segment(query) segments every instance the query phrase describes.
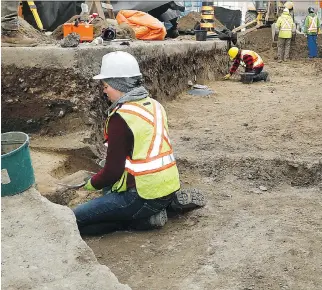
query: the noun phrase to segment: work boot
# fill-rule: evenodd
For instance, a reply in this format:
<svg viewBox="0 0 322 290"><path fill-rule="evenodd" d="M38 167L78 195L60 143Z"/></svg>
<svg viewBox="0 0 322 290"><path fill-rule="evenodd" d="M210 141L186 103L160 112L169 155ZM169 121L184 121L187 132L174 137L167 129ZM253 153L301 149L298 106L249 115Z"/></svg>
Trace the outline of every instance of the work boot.
<svg viewBox="0 0 322 290"><path fill-rule="evenodd" d="M160 228L164 226L168 220L167 213L165 209L150 217L149 220L150 225L154 228Z"/></svg>
<svg viewBox="0 0 322 290"><path fill-rule="evenodd" d="M269 76L268 72L262 71L262 72L258 74L253 77L253 81L256 82L262 81L262 80L266 82L269 81Z"/></svg>
<svg viewBox="0 0 322 290"><path fill-rule="evenodd" d="M282 63L282 60L280 59L276 62L281 63Z"/></svg>
<svg viewBox="0 0 322 290"><path fill-rule="evenodd" d="M160 228L164 226L168 220L168 218L166 210L165 209L163 210L148 218L147 218L136 220L131 221L128 227L131 230L150 230Z"/></svg>
<svg viewBox="0 0 322 290"><path fill-rule="evenodd" d="M206 203L204 195L197 189L184 189L177 191L175 194L174 199L170 206L173 209L177 211L178 210L190 210L201 207L205 206Z"/></svg>
<svg viewBox="0 0 322 290"><path fill-rule="evenodd" d="M2 28L1 43L2 41L1 46L4 47L33 47L37 45L37 41L33 39L29 38L25 36L20 32L15 30L9 31L11 30L3 30Z"/></svg>
<svg viewBox="0 0 322 290"><path fill-rule="evenodd" d="M262 76L261 74L262 80L264 80L266 82L270 81L268 72L261 72Z"/></svg>

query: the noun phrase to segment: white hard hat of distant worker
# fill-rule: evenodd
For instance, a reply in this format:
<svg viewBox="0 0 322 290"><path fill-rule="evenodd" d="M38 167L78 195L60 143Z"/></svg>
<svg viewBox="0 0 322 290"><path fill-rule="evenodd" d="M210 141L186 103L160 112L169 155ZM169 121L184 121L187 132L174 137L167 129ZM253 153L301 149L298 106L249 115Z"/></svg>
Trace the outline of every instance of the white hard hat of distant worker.
<svg viewBox="0 0 322 290"><path fill-rule="evenodd" d="M107 54L103 56L102 60L101 69L99 74L93 77L93 79L97 79L122 78L126 78L138 76L142 76L138 63L134 56L126 52L122 51L112 52Z"/></svg>

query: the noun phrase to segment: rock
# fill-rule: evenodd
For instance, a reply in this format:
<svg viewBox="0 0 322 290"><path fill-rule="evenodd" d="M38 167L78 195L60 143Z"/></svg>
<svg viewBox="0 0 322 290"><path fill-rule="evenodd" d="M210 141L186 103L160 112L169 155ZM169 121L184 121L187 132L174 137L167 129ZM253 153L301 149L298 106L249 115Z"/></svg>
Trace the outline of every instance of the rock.
<svg viewBox="0 0 322 290"><path fill-rule="evenodd" d="M103 38L99 36L99 37L96 38L90 43L94 45L99 45L103 44Z"/></svg>
<svg viewBox="0 0 322 290"><path fill-rule="evenodd" d="M251 192L258 194L262 194L262 191L261 190L256 188L256 189L251 190Z"/></svg>
<svg viewBox="0 0 322 290"><path fill-rule="evenodd" d="M246 127L248 126L248 123L243 123L242 125Z"/></svg>
<svg viewBox="0 0 322 290"><path fill-rule="evenodd" d="M268 190L267 187L263 186L259 186L259 189L262 191L267 191Z"/></svg>
<svg viewBox="0 0 322 290"><path fill-rule="evenodd" d="M125 42L120 43L120 45L123 45L130 46L130 43L127 41L123 41Z"/></svg>
<svg viewBox="0 0 322 290"><path fill-rule="evenodd" d="M60 118L64 117L65 113L65 111L63 110L61 110L58 115L59 119Z"/></svg>
<svg viewBox="0 0 322 290"><path fill-rule="evenodd" d="M61 40L60 45L65 48L68 47L77 47L79 45L80 39L80 35L76 33L70 33L70 34L65 37L65 38Z"/></svg>
<svg viewBox="0 0 322 290"><path fill-rule="evenodd" d="M295 163L289 163L289 167L290 166L294 168L298 168L299 166L299 164Z"/></svg>
<svg viewBox="0 0 322 290"><path fill-rule="evenodd" d="M185 141L190 141L191 138L189 137L183 136L179 138L182 140Z"/></svg>
<svg viewBox="0 0 322 290"><path fill-rule="evenodd" d="M21 194L2 198L2 207L6 207L6 212L1 216L2 228L2 289L43 289L52 290L56 289L99 290L131 290L128 286L120 283L108 267L99 264L93 252L82 239L77 228L75 217L71 209L50 202L37 191L33 188Z"/></svg>

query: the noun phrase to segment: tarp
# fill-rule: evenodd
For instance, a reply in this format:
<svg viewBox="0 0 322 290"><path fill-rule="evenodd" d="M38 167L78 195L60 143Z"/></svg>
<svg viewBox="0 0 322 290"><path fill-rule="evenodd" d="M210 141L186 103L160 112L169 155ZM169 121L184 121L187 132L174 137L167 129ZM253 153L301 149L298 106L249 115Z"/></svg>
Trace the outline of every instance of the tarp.
<svg viewBox="0 0 322 290"><path fill-rule="evenodd" d="M229 29L231 30L241 25L242 17L242 12L239 10L232 10L221 7L215 7L214 12L216 20L217 19L224 25Z"/></svg>
<svg viewBox="0 0 322 290"><path fill-rule="evenodd" d="M52 31L70 19L72 16L80 14L81 10L81 3L84 3L86 1L35 1L37 8L39 16L43 24L45 30ZM169 1L152 0L148 1L110 1L113 6L113 10L115 15L121 10L137 10L147 12L165 4L170 2ZM23 1L23 13L25 20L36 28L37 26L29 7L25 1ZM178 12L170 9L161 15L155 15L162 21L167 21L174 18L178 17ZM174 1L178 5L183 5L183 3L178 1Z"/></svg>
<svg viewBox="0 0 322 290"><path fill-rule="evenodd" d="M131 26L135 33L137 39L146 40L163 40L166 34L166 30L163 24L156 18L144 12L135 10L121 10L117 15L116 19L119 24L126 23Z"/></svg>
<svg viewBox="0 0 322 290"><path fill-rule="evenodd" d="M38 13L43 25L44 29L48 31L52 31L62 24L69 20L73 16L78 14L81 12L80 3L82 2L66 1L35 1L37 8ZM37 26L29 7L25 1L23 1L23 11L24 19L33 26L37 29Z"/></svg>

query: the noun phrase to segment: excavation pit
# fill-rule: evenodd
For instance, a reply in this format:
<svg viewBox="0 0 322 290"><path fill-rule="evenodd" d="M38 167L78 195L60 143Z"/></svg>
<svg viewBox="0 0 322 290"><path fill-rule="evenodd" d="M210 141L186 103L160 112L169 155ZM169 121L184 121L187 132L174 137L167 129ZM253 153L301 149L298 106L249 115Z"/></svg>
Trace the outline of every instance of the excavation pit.
<svg viewBox="0 0 322 290"><path fill-rule="evenodd" d="M321 173L322 143L320 94L321 80L318 73L321 67L318 59L314 63L303 60L280 64L268 62L266 67L272 77L272 82L240 86L239 82L224 82L219 80L227 69L226 54L218 44L206 41L204 46L193 42L167 45L147 43L146 47L134 45L129 48L140 60L148 89L164 105L168 115L170 134L178 163L183 187L198 187L205 193L208 202L205 208L172 218L161 230L146 232L120 232L98 237L83 237L87 244L91 247L100 263L108 266L122 283L127 283L134 289L179 289L222 289L223 285L228 289L316 289L320 286L321 268ZM106 150L102 143L103 136L104 111L99 100L100 88L90 77L99 71L100 59L107 52L116 48L103 48L68 50L46 48L39 48L31 59L28 54L33 50L3 50L3 89L2 109L8 119L6 130L12 130L13 126L30 129L32 159L39 191L53 202L71 207L96 197L101 193L89 193L82 189L60 193L56 191L58 181L66 174L70 174L82 169L98 171L97 161L103 157ZM214 91L213 95L196 99L186 93L188 80L196 80ZM24 214L24 202L30 202L28 198L19 203L19 212ZM19 113L24 106L29 115L33 109L35 117ZM69 211L69 228L76 226ZM81 255L76 259L86 265L86 257ZM36 119L34 127L25 125L31 119ZM54 226L59 229L54 216ZM27 232L27 240L33 235Z"/></svg>

